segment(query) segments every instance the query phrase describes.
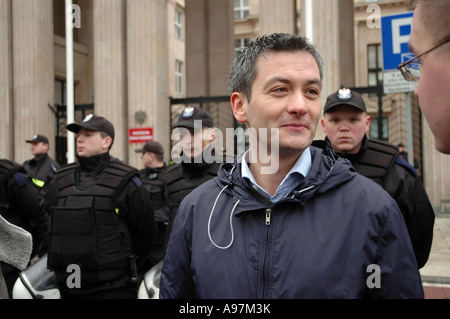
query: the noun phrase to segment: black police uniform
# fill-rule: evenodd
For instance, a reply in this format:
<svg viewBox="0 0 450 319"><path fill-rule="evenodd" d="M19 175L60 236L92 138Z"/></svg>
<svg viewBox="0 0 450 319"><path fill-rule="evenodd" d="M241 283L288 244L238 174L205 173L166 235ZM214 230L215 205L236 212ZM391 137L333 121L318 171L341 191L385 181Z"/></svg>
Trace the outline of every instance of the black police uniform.
<svg viewBox="0 0 450 319"><path fill-rule="evenodd" d="M4 159L0 159L0 213L7 221L24 229L32 235L33 243L32 257L38 255L42 255L45 251L41 250L42 246L50 228L50 220L44 209L43 201L38 192L27 175L24 168L20 164ZM9 265L4 264L2 267L4 276L7 283L10 296L14 284L19 274L19 270Z"/></svg>
<svg viewBox="0 0 450 319"><path fill-rule="evenodd" d="M167 177L167 170L168 168L165 163L164 166L158 168L148 167L140 170L139 173L143 186L147 191L149 195L151 203L153 207L155 216L155 220L157 227L157 235L153 246L148 258L149 258L149 268L153 267L156 264L163 259L165 243L169 221L170 210L169 205L169 199L167 185L168 178Z"/></svg>
<svg viewBox="0 0 450 319"><path fill-rule="evenodd" d="M42 188L49 184L53 180L56 175L57 171L59 167L59 164L49 157L47 153L36 156L32 159L26 161L22 164L30 177L35 180L35 184Z"/></svg>
<svg viewBox="0 0 450 319"><path fill-rule="evenodd" d="M169 227L167 233L166 245L167 245L178 208L182 200L195 188L216 176L221 163L207 163L204 159L201 153L198 158L191 159L183 154L180 155L182 159L181 163L170 166L167 172L167 182L170 210ZM188 106L184 110L179 116L178 121L172 127L173 129L178 128L185 128L196 129L195 122L201 120L201 127L213 128L213 119L210 113L203 108ZM205 149L203 153L208 154L215 155L215 151L210 143Z"/></svg>
<svg viewBox="0 0 450 319"><path fill-rule="evenodd" d="M27 173L32 179L35 185L39 187L41 196L45 197L48 187L55 177L58 169L60 165L55 161L46 153L35 156L35 157L24 162L23 165ZM25 142L30 143L35 143L42 142L48 144L48 140L47 137L40 135L35 135L32 139Z"/></svg>
<svg viewBox="0 0 450 319"><path fill-rule="evenodd" d="M397 147L388 143L374 139L370 139L364 137L360 151L356 154L338 154L341 156L348 159L359 173L373 180L383 187L396 201L403 215L412 243L419 268L423 267L428 259L432 244L434 221L435 217L433 209L425 190L413 167L401 157Z"/></svg>
<svg viewBox="0 0 450 319"><path fill-rule="evenodd" d="M175 217L181 202L191 191L205 182L215 177L219 168L222 163L207 163L203 160L198 163L194 159L191 163L183 162L169 166L166 174L169 203L170 210L169 227L167 232L166 245L169 239Z"/></svg>
<svg viewBox="0 0 450 319"><path fill-rule="evenodd" d="M129 266L133 264L132 255L137 256L138 262L145 259L152 246L156 232L153 209L145 190L142 186L137 170L109 156L109 152L87 158L79 158L77 163L66 165L60 168L56 181L51 186L49 193L53 194L52 226L48 260L48 267L55 270L63 298L135 298L135 291L128 284L131 278L136 282L136 270ZM69 264L79 265L81 270L81 288L68 288L65 281L72 274L66 272Z"/></svg>

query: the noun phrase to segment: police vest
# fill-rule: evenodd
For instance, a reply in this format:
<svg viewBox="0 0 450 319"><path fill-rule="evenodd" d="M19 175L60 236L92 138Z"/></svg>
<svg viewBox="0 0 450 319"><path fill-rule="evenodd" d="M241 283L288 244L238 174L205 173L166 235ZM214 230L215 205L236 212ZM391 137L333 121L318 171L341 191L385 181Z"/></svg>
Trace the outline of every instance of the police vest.
<svg viewBox="0 0 450 319"><path fill-rule="evenodd" d="M169 203L170 208L169 227L167 232L167 236L170 236L171 231L176 213L181 202L191 191L205 182L217 176L217 172L221 164L219 163L213 163L205 167L206 168L200 174L190 179L186 178L183 167L181 164L170 166L167 172L167 180L169 181L167 185L168 189Z"/></svg>
<svg viewBox="0 0 450 319"><path fill-rule="evenodd" d="M9 222L16 225L20 226L24 225L22 219L19 213L12 210L8 200L6 194L5 190L7 186L7 180L13 175L17 183L19 186L23 186L28 182L20 173L26 174L25 169L20 165L11 161L4 159L0 160L0 161L0 212L1 216L5 218Z"/></svg>
<svg viewBox="0 0 450 319"><path fill-rule="evenodd" d="M389 185L386 185L387 176L392 167L395 165L399 152L395 146L379 140L368 139L367 143L367 147L360 158L354 163L352 163L357 172L371 179L377 183L393 196L394 189L390 189Z"/></svg>
<svg viewBox="0 0 450 319"><path fill-rule="evenodd" d="M88 189L79 189L76 182L77 174L77 164L70 164L60 169L57 176L58 198L57 206L52 208L52 223L48 259L48 268L65 272L69 264L79 265L82 272L81 281L86 283L113 280L124 276L127 271L127 258L132 254L130 233L125 220L116 206L115 200L120 189L138 174L136 169L117 161L112 161L105 169L95 185Z"/></svg>
<svg viewBox="0 0 450 319"><path fill-rule="evenodd" d="M151 202L156 214L156 211L168 204L167 179L165 178L164 169L141 169L139 173L143 186L147 191L149 193Z"/></svg>
<svg viewBox="0 0 450 319"><path fill-rule="evenodd" d="M169 167L166 178L168 181L167 185L170 203L170 205L178 207L181 202L191 191L205 182L217 176L217 172L220 166L220 163L212 163L211 165L207 166L205 170L200 174L192 178L186 178L183 167L182 165L176 165Z"/></svg>

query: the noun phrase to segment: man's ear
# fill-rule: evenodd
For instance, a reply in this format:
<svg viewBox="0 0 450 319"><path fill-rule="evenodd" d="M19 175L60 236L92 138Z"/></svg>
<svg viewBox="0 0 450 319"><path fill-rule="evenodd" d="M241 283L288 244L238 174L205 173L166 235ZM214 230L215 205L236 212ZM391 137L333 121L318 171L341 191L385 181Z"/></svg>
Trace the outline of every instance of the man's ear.
<svg viewBox="0 0 450 319"><path fill-rule="evenodd" d="M203 140L210 142L214 141L216 136L216 128L204 128L203 131L202 135Z"/></svg>
<svg viewBox="0 0 450 319"><path fill-rule="evenodd" d="M234 116L239 123L247 123L247 108L248 102L246 97L244 93L240 92L234 92L231 96L231 103L233 111Z"/></svg>
<svg viewBox="0 0 450 319"><path fill-rule="evenodd" d="M368 133L370 130L371 118L368 114L366 117L366 126L365 133Z"/></svg>
<svg viewBox="0 0 450 319"><path fill-rule="evenodd" d="M105 149L109 149L109 148L112 144L112 137L108 136L106 136L103 140L102 147Z"/></svg>
<svg viewBox="0 0 450 319"><path fill-rule="evenodd" d="M321 120L321 124L323 133L327 134L325 133L327 133L325 123L325 114L324 114Z"/></svg>

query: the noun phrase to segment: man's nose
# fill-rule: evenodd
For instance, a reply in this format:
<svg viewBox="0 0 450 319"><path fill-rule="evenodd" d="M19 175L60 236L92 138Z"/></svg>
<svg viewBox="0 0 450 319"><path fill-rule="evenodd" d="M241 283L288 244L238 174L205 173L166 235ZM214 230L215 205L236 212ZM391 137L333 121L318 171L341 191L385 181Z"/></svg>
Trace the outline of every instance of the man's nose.
<svg viewBox="0 0 450 319"><path fill-rule="evenodd" d="M339 128L340 131L349 131L349 126L347 122L346 121L342 121Z"/></svg>
<svg viewBox="0 0 450 319"><path fill-rule="evenodd" d="M293 94L291 99L290 100L288 105L287 108L288 113L292 113L300 115L302 115L306 113L308 109L306 96L304 96L302 92L298 92L298 93Z"/></svg>

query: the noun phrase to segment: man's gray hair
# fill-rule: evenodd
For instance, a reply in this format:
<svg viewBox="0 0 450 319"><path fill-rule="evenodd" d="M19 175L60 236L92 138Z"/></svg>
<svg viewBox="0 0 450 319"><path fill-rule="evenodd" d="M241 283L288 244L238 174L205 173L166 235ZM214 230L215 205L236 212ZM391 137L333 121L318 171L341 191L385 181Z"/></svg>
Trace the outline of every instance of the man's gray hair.
<svg viewBox="0 0 450 319"><path fill-rule="evenodd" d="M311 44L305 36L283 33L276 33L258 37L254 42L250 41L246 46L236 53L235 57L230 69L228 80L228 85L230 93L237 92L243 92L250 102L251 96L251 87L253 82L256 77L256 68L255 70L256 61L259 55L268 53L272 51L277 52L288 51L305 51L310 53L314 58L318 66L320 74L320 79L323 80L323 59L312 44Z"/></svg>

